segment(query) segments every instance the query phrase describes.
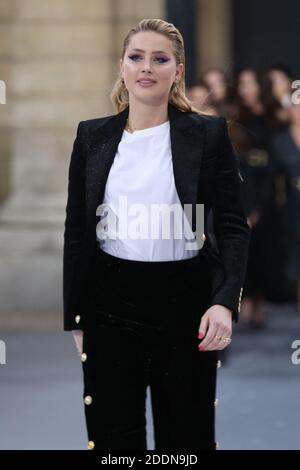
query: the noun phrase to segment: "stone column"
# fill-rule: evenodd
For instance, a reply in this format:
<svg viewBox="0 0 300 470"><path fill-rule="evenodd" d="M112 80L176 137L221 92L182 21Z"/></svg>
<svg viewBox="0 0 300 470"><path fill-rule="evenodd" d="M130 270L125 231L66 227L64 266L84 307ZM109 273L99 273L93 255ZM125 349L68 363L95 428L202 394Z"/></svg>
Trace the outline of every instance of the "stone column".
<svg viewBox="0 0 300 470"><path fill-rule="evenodd" d="M199 67L198 74L200 75L211 67L221 67L224 71L230 75L233 68L232 47L232 0L198 0L198 61Z"/></svg>
<svg viewBox="0 0 300 470"><path fill-rule="evenodd" d="M112 111L108 97L111 84L112 67L113 10L111 0L51 0L1 0L1 15L5 15L5 22L1 22L1 39L9 31L10 41L1 42L1 60L7 85L7 107L11 111L0 114L0 128L5 137L1 143L10 155L10 193L1 210L0 219L0 285L1 311L0 322L2 326L40 327L52 325L61 328L62 322L62 249L67 183L67 171L77 124L81 120L108 114Z"/></svg>
<svg viewBox="0 0 300 470"><path fill-rule="evenodd" d="M11 67L8 58L10 55L12 45L11 36L11 23L10 19L11 13L11 3L7 0L6 1L2 0L0 14L1 23L0 30L0 111L0 121L3 121L0 125L0 205L8 195L10 190L10 143L11 139L10 130L4 123L9 121L9 114L11 110L7 98L7 86L10 82Z"/></svg>
<svg viewBox="0 0 300 470"><path fill-rule="evenodd" d="M67 187L67 174L72 147L79 121L114 113L109 97L112 85L119 71L119 57L123 34L143 17L161 17L163 0L155 0L150 3L145 0L50 0L1 0L0 22L0 65L3 72L0 78L5 80L7 85L7 105L1 105L0 123L1 151L9 155L10 178L6 173L5 182L9 182L9 195L0 208L0 327L37 328L62 328L62 249Z"/></svg>

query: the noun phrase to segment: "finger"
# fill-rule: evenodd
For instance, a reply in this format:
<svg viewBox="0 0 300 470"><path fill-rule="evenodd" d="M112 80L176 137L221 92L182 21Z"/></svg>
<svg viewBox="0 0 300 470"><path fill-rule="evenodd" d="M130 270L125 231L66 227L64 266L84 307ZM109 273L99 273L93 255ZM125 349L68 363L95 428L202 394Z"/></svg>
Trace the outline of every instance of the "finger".
<svg viewBox="0 0 300 470"><path fill-rule="evenodd" d="M208 346L207 349L208 351L215 350L220 350L224 349L225 346L226 348L226 344L219 338L222 338L222 336L220 332L218 331L214 338Z"/></svg>
<svg viewBox="0 0 300 470"><path fill-rule="evenodd" d="M232 331L231 330L227 331L224 335L224 338L228 338L230 339L229 343L228 341L224 341L224 347L221 349L224 349L228 347L229 346L230 346L232 339Z"/></svg>
<svg viewBox="0 0 300 470"><path fill-rule="evenodd" d="M200 339L204 338L207 332L209 325L209 320L208 316L203 315L201 320L198 332L198 338Z"/></svg>
<svg viewBox="0 0 300 470"><path fill-rule="evenodd" d="M232 335L225 329L226 330L222 329L223 330L218 329L217 332L217 333L214 339L210 344L207 349L208 350L222 350L226 348L229 344L222 339L227 338L228 338Z"/></svg>
<svg viewBox="0 0 300 470"><path fill-rule="evenodd" d="M201 345L204 349L209 350L220 350L225 348L227 344L219 338L230 337L230 335L228 332L228 328L221 327L217 324L212 325L211 323L211 327L209 330L205 339L205 343L202 342Z"/></svg>
<svg viewBox="0 0 300 470"><path fill-rule="evenodd" d="M217 328L215 324L211 323L210 323L205 337L201 343L201 345L200 345L202 350L207 350L207 349L212 341L213 341L217 331Z"/></svg>
<svg viewBox="0 0 300 470"><path fill-rule="evenodd" d="M213 350L218 350L223 349L223 347L224 343L219 339L222 337L222 330L216 329L214 334L211 340L207 345L206 350L210 351Z"/></svg>

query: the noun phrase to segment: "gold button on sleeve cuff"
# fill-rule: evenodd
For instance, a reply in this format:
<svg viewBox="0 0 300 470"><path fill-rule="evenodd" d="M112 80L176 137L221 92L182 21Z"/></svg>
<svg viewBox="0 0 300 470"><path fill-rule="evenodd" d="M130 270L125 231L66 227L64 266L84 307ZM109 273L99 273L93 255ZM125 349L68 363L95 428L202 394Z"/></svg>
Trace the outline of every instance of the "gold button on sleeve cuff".
<svg viewBox="0 0 300 470"><path fill-rule="evenodd" d="M79 323L81 318L80 315L76 315L75 317L75 321L78 325Z"/></svg>

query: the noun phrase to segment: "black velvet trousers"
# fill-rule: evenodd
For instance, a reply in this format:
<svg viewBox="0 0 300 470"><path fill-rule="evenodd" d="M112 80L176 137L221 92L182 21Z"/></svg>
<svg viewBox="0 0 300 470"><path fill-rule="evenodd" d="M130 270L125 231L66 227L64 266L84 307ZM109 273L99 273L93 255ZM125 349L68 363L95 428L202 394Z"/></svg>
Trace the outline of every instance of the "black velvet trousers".
<svg viewBox="0 0 300 470"><path fill-rule="evenodd" d="M198 331L201 315L205 312L209 289L209 276L203 257L167 262L146 262L121 259L98 250L94 280L90 296L90 307L83 338L83 369L84 389L83 393L89 448L110 450L117 449L147 449L146 436L146 388L150 387L155 446L155 450L215 450L215 409L214 404L216 387L217 351L202 352L198 350Z"/></svg>

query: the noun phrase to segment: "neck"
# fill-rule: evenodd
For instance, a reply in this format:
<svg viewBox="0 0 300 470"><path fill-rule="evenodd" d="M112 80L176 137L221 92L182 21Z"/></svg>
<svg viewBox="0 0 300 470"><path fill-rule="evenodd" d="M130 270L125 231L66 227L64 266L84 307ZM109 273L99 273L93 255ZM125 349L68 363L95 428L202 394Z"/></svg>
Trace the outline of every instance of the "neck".
<svg viewBox="0 0 300 470"><path fill-rule="evenodd" d="M299 122L295 122L290 124L290 128L289 128L292 139L299 150L300 148L300 124Z"/></svg>
<svg viewBox="0 0 300 470"><path fill-rule="evenodd" d="M260 101L253 101L248 104L249 107L254 114L262 114L264 110L263 106Z"/></svg>
<svg viewBox="0 0 300 470"><path fill-rule="evenodd" d="M291 134L294 140L297 141L299 147L300 141L300 123L298 122L292 122L289 127L290 131Z"/></svg>
<svg viewBox="0 0 300 470"><path fill-rule="evenodd" d="M299 132L300 126L300 122L298 121L294 121L294 122L292 121L290 125L290 128L298 132Z"/></svg>
<svg viewBox="0 0 300 470"><path fill-rule="evenodd" d="M168 103L164 103L157 105L151 105L133 101L131 99L129 106L128 122L130 126L134 130L142 130L150 127L154 127L164 123L168 120Z"/></svg>

